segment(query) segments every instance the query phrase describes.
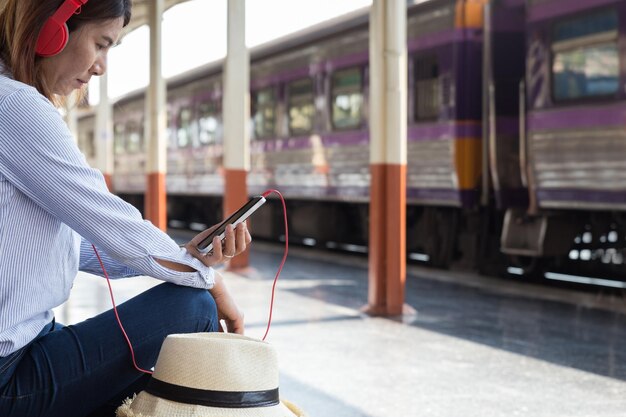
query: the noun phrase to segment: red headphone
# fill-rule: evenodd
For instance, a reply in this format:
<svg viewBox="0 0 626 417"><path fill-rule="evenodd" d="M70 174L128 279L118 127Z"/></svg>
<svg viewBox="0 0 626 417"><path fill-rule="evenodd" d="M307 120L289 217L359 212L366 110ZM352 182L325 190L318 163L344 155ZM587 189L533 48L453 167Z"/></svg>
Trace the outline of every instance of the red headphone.
<svg viewBox="0 0 626 417"><path fill-rule="evenodd" d="M40 32L37 40L36 49L37 55L45 57L53 56L61 52L68 42L69 36L69 31L66 23L79 8L89 0L65 0L63 3L50 18L48 18Z"/></svg>

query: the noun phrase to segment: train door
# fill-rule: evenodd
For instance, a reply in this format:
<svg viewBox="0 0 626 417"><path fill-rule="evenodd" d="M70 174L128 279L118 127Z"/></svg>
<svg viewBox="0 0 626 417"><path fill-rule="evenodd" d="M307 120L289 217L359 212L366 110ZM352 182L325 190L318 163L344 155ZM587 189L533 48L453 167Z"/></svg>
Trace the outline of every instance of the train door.
<svg viewBox="0 0 626 417"><path fill-rule="evenodd" d="M512 207L526 208L528 203L528 194L523 185L520 167L520 105L520 83L524 80L525 56L525 37L524 32L525 14L523 2L490 1L484 9L483 106L483 138L486 142L488 152L488 162L496 207L503 210Z"/></svg>

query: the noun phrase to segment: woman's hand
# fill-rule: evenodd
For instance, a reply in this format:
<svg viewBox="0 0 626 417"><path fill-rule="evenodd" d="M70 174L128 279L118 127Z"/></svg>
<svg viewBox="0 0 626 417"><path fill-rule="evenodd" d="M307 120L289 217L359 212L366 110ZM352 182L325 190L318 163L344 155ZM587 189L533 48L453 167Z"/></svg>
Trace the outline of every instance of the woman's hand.
<svg viewBox="0 0 626 417"><path fill-rule="evenodd" d="M218 318L220 321L219 330L231 333L244 334L244 316L235 303L223 282L223 277L217 271L215 274L215 284L211 290L209 290L215 301L217 306ZM225 330L221 325L222 320L225 324Z"/></svg>
<svg viewBox="0 0 626 417"><path fill-rule="evenodd" d="M251 236L248 231L246 222L241 222L233 229L232 225L227 226L225 232L225 238L223 244L218 236L214 237L212 243L214 248L208 253L203 254L198 250L197 245L214 231L220 225L215 225L210 228L205 230L194 237L191 241L184 245L187 251L193 256L201 261L207 266L213 266L217 264L225 262L244 251L251 241Z"/></svg>

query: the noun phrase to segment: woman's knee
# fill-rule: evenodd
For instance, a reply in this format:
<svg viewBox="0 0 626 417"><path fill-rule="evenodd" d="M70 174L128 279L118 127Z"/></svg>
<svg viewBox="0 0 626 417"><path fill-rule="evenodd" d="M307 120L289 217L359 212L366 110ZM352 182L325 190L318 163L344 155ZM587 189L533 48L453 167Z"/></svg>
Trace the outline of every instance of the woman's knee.
<svg viewBox="0 0 626 417"><path fill-rule="evenodd" d="M186 287L186 289L189 294L186 298L188 305L187 307L190 309L189 314L190 317L195 317L200 318L205 317L215 324L215 330L217 330L217 308L215 300L208 290L197 289Z"/></svg>
<svg viewBox="0 0 626 417"><path fill-rule="evenodd" d="M172 305L170 311L181 324L185 323L190 330L199 332L206 331L217 331L218 327L218 322L217 307L215 301L209 291L201 289L174 285L167 283L159 286L162 294L169 299Z"/></svg>

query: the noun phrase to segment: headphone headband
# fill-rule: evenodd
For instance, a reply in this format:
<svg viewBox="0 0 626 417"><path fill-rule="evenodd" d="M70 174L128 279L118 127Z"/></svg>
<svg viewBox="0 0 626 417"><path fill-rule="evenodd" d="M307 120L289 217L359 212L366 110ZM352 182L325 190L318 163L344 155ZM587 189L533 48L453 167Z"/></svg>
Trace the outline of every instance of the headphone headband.
<svg viewBox="0 0 626 417"><path fill-rule="evenodd" d="M45 57L49 57L57 54L63 50L69 38L69 32L66 23L88 0L65 0L62 4L51 17L47 19L42 28L37 39L36 50L37 55Z"/></svg>

